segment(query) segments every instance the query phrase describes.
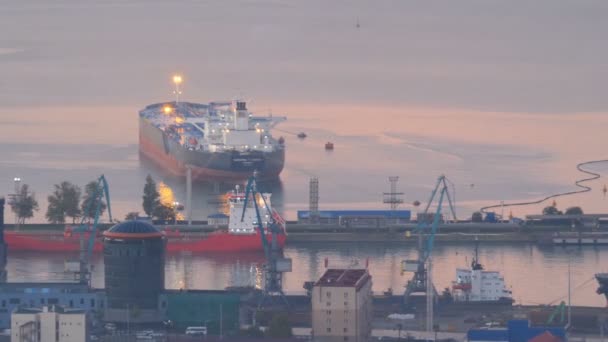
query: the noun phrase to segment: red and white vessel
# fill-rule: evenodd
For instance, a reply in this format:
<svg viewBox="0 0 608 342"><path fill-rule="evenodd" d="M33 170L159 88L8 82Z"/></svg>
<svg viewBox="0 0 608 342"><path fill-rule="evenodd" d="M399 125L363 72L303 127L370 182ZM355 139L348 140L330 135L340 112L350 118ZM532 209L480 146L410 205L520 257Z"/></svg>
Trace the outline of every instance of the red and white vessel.
<svg viewBox="0 0 608 342"><path fill-rule="evenodd" d="M255 209L251 200L244 211L245 194L239 191L238 187L228 194L230 209L228 229L221 229L208 233L184 233L176 229L164 228L164 232L167 239L167 252L239 252L263 251L262 238L257 228L257 222ZM4 238L10 250L18 250L50 252L75 252L80 250L80 234L73 233L69 227L63 232L34 232L4 231ZM285 221L271 206L270 198L271 194L263 194L268 210L264 210L264 200L257 198L263 222L266 240L270 242L271 235L268 228L268 223L271 218L279 225L282 233L278 235L277 241L280 247L284 246L286 238ZM99 233L93 247L94 253L103 251L102 237ZM88 232L84 237L88 240Z"/></svg>

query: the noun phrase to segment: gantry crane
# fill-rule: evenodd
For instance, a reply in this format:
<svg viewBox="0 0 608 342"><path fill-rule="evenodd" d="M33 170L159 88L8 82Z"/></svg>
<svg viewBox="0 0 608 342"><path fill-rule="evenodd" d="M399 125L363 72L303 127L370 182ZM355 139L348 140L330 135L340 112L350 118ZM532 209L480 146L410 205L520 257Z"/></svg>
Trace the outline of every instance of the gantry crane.
<svg viewBox="0 0 608 342"><path fill-rule="evenodd" d="M259 306L263 306L266 299L270 299L274 296L280 296L283 300L284 304L288 307L288 303L282 288L282 273L291 271L291 259L282 257L282 252L278 242L278 234L284 234L269 207L263 194L258 192L256 181L256 175L254 171L254 175L250 177L247 184L241 220L243 222L249 201L255 210L256 218L255 226L259 233L265 253L266 263L264 266L265 272L265 281L263 293ZM258 200L262 201L263 210L265 210L264 219L262 217ZM267 240L270 233L270 242Z"/></svg>
<svg viewBox="0 0 608 342"><path fill-rule="evenodd" d="M454 221L456 221L456 216L453 202L449 192L449 185L451 185L445 176L441 175L438 179L437 183L426 206L418 218L418 225L415 230L418 236L418 259L405 261L403 267L403 271L415 272L413 278L407 283L404 298L404 302L406 306L411 304L411 295L414 293L426 292L428 297L431 291L436 295L436 291L431 281L429 281L427 266L433 249L435 233L442 217L441 211L444 198L446 196ZM437 195L439 196L437 207L430 225L428 211L434 200Z"/></svg>
<svg viewBox="0 0 608 342"><path fill-rule="evenodd" d="M90 284L91 276L90 261L92 252L93 252L101 210L101 204L105 195L105 199L107 204L107 210L109 218L109 222L112 222L112 218L109 191L109 186L103 174L97 180L95 191L93 194L93 199L88 204L86 213L91 212L92 206L95 205L95 214L92 224L89 222L85 222L87 218L84 214L79 225L71 231L79 234L80 242L80 248L79 267L77 273L79 283Z"/></svg>

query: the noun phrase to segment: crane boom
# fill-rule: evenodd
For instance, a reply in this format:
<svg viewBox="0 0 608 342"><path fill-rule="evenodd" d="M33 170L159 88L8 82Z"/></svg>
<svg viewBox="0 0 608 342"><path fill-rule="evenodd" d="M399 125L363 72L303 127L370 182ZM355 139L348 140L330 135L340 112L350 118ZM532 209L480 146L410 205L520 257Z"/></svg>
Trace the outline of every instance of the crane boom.
<svg viewBox="0 0 608 342"><path fill-rule="evenodd" d="M248 207L249 201L252 201L256 216L256 221L255 226L260 235L266 258L264 293L259 304L261 306L265 298L274 294L281 295L286 306L290 307L282 289L282 273L291 271L291 259L282 257L280 249L278 245L277 236L280 232L275 218L269 207L263 194L258 192L255 174L248 179L243 204L243 211L241 217L241 222L244 221L246 211ZM266 228L265 230L257 198L258 194L261 199L267 217ZM267 236L269 232L271 235L271 241L269 244ZM281 269L277 266L281 263Z"/></svg>
<svg viewBox="0 0 608 342"><path fill-rule="evenodd" d="M109 219L109 223L113 221L112 217L110 200L109 187L104 175L101 175L97 180L96 186L91 201L87 204L86 213L90 213L93 205L95 205L95 212L92 225L91 225L89 230L89 223L86 222L88 216L84 214L79 225L72 231L80 234L80 244L79 275L79 281L82 283L88 283L90 280L90 272L89 268L90 260L94 247L95 241L97 234L97 228L101 214L101 205L104 198L105 197ZM85 236L87 232L89 233L88 237L88 241L85 242Z"/></svg>
<svg viewBox="0 0 608 342"><path fill-rule="evenodd" d="M454 206L449 191L449 182L445 176L441 175L438 179L427 204L424 209L422 215L419 215L417 227L415 229L418 235L418 260L409 260L404 262L404 271L413 271L415 276L407 283L404 298L405 305L410 305L410 294L417 292L428 292L427 286L431 288L434 294L436 289L429 283L428 271L426 265L433 251L435 235L442 217L442 208L444 200L447 199L452 216L456 221L456 216ZM428 220L428 212L435 198L439 201L430 226ZM414 265L416 268L410 268L409 265Z"/></svg>

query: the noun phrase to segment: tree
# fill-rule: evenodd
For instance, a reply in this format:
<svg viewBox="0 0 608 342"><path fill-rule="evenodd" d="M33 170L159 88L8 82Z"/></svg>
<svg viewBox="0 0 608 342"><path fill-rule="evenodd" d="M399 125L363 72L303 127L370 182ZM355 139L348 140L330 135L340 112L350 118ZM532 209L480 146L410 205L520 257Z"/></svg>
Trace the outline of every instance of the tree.
<svg viewBox="0 0 608 342"><path fill-rule="evenodd" d="M583 213L582 209L580 207L576 206L574 207L570 207L566 209L565 214L568 215L582 215Z"/></svg>
<svg viewBox="0 0 608 342"><path fill-rule="evenodd" d="M160 195L157 189L155 181L154 181L149 173L146 178L146 183L144 187L143 202L143 209L147 216L153 216L155 209L160 203L159 199Z"/></svg>
<svg viewBox="0 0 608 342"><path fill-rule="evenodd" d="M282 313L283 314L278 314L273 317L266 332L266 337L275 338L288 338L292 336L292 331L291 324L286 314Z"/></svg>
<svg viewBox="0 0 608 342"><path fill-rule="evenodd" d="M563 213L554 206L548 206L543 209L543 215L560 215Z"/></svg>
<svg viewBox="0 0 608 342"><path fill-rule="evenodd" d="M39 210L38 202L35 198L35 194L29 191L29 186L26 184L22 184L19 191L13 199L12 197L9 203L10 207L17 217L19 224L23 224L26 219L33 217L35 211Z"/></svg>
<svg viewBox="0 0 608 342"><path fill-rule="evenodd" d="M138 218L139 214L138 212L130 212L126 214L125 219L126 220L136 220Z"/></svg>
<svg viewBox="0 0 608 342"><path fill-rule="evenodd" d="M474 222L481 222L483 221L483 217L481 212L474 212L472 215L471 221Z"/></svg>
<svg viewBox="0 0 608 342"><path fill-rule="evenodd" d="M99 214L100 217L103 214L107 207L107 206L103 198L103 190L100 186L97 181L93 181L86 184L84 197L81 206L82 216L88 219L89 222L95 218L98 204L100 201Z"/></svg>
<svg viewBox="0 0 608 342"><path fill-rule="evenodd" d="M158 204L154 209L151 215L162 221L172 221L176 219L176 211L174 207L169 205L158 203Z"/></svg>
<svg viewBox="0 0 608 342"><path fill-rule="evenodd" d="M52 223L65 223L66 217L72 217L72 223L75 223L76 219L81 216L81 212L79 206L81 194L81 191L79 187L69 182L65 181L59 184L55 184L55 190L52 195L47 196L49 204L47 209L46 218Z"/></svg>

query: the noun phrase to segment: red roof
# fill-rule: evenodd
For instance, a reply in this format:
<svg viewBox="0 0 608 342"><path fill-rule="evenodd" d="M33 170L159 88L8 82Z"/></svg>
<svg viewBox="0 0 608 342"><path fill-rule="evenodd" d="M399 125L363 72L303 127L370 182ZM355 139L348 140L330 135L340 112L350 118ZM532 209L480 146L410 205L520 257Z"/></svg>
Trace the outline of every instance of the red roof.
<svg viewBox="0 0 608 342"><path fill-rule="evenodd" d="M360 288L370 278L371 278L369 274L366 269L328 269L325 273L315 284L315 286L349 287L355 287Z"/></svg>
<svg viewBox="0 0 608 342"><path fill-rule="evenodd" d="M545 332L541 334L536 336L528 341L529 342L562 342L561 338L558 337L554 335L550 332L549 331L545 331Z"/></svg>

